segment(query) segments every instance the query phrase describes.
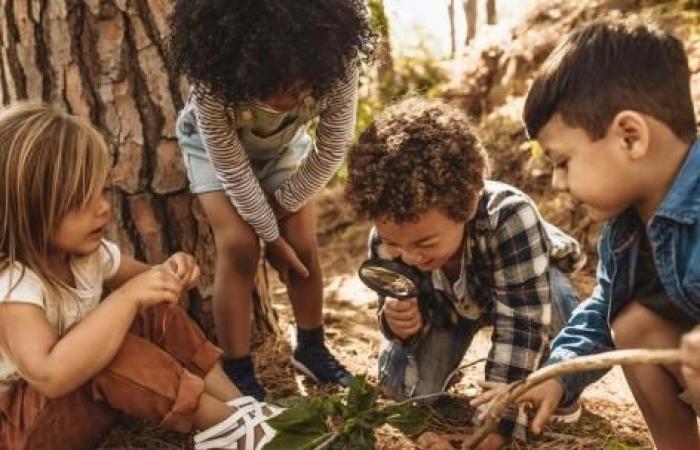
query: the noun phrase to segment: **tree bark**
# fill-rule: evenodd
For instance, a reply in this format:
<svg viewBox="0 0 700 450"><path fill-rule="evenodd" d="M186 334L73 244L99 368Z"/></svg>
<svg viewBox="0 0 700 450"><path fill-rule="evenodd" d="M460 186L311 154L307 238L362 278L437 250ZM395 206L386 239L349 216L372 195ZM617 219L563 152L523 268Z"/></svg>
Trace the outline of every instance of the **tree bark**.
<svg viewBox="0 0 700 450"><path fill-rule="evenodd" d="M448 0L448 15L450 27L450 58L454 59L456 52L456 36L455 13L455 0Z"/></svg>
<svg viewBox="0 0 700 450"><path fill-rule="evenodd" d="M496 0L486 0L486 6L487 24L491 25L495 25L497 22L497 17Z"/></svg>
<svg viewBox="0 0 700 450"><path fill-rule="evenodd" d="M123 251L149 263L160 263L171 253L180 250L194 254L201 265L203 274L201 286L191 293L188 300L190 313L212 337L213 331L210 302L215 262L213 238L205 218L195 199L187 190L187 181L175 133L177 111L182 108L188 87L184 80L166 66L165 43L172 0L0 0L0 103L6 105L17 100L32 99L60 104L70 112L88 118L103 134L114 159L112 175L117 194L114 198L111 237L119 242ZM266 273L261 265L255 298L254 339L259 342L263 336L280 331L271 305Z"/></svg>
<svg viewBox="0 0 700 450"><path fill-rule="evenodd" d="M394 67L388 19L385 10L383 0L368 0L368 7L370 11L371 26L378 36L372 76L371 96L376 102L381 102L383 98L382 91L382 86L390 86L394 78Z"/></svg>
<svg viewBox="0 0 700 450"><path fill-rule="evenodd" d="M467 31L465 41L465 45L469 45L469 44L474 38L476 34L477 20L477 0L463 0L463 6L465 14L465 18L467 23Z"/></svg>

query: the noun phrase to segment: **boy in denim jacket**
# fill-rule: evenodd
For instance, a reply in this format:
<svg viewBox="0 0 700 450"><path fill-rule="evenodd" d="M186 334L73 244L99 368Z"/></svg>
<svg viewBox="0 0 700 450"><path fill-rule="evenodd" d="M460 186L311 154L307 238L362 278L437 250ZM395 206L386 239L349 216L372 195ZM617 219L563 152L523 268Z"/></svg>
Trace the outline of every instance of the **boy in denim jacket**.
<svg viewBox="0 0 700 450"><path fill-rule="evenodd" d="M575 312L564 330L555 338L546 365L612 349L639 348L661 349L678 347L682 335L700 321L700 142L696 138L696 123L690 94L688 61L679 39L652 26L623 21L592 23L572 33L547 59L529 91L524 110L524 120L530 136L537 139L554 165L553 185L583 203L595 220L606 221L600 240L596 290ZM679 366L639 366L624 367L625 375L658 449L700 449L695 412L683 395L687 387ZM600 378L604 372L569 374L538 386L522 398L539 408L531 426L537 434L552 410L576 399L585 387Z"/></svg>

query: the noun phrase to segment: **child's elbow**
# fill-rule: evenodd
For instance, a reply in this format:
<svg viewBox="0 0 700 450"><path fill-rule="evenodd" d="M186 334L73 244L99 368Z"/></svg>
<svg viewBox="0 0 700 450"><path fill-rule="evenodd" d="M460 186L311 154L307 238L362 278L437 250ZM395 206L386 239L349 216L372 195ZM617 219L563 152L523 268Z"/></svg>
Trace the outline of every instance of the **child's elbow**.
<svg viewBox="0 0 700 450"><path fill-rule="evenodd" d="M30 382L29 385L39 393L49 399L55 399L63 396L67 394L73 390L72 386L68 386L64 383L59 382L51 380L47 380L42 382Z"/></svg>
<svg viewBox="0 0 700 450"><path fill-rule="evenodd" d="M59 377L46 371L38 370L28 370L25 368L19 372L21 372L24 379L33 389L42 395L50 399L54 399L63 396L75 388Z"/></svg>

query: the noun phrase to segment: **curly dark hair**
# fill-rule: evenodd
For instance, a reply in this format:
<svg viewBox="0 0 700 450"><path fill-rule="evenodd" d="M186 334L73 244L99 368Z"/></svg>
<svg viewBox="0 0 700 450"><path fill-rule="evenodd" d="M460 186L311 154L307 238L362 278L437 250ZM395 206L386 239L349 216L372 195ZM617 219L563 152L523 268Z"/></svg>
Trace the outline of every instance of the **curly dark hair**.
<svg viewBox="0 0 700 450"><path fill-rule="evenodd" d="M187 75L191 82L228 104L258 99L285 92L300 84L310 87L316 96L325 95L336 81L348 79L360 59L369 57L374 46L375 34L371 31L363 0L177 0L171 18L171 34L169 45L170 63L174 69Z"/></svg>
<svg viewBox="0 0 700 450"><path fill-rule="evenodd" d="M417 220L418 216L433 208L439 209L456 221L467 221L474 208L488 172L488 161L481 143L473 132L465 115L460 111L442 102L411 98L391 106L375 119L361 135L358 143L351 148L348 158L348 180L345 192L345 198L359 217L375 220L383 216L398 224Z"/></svg>

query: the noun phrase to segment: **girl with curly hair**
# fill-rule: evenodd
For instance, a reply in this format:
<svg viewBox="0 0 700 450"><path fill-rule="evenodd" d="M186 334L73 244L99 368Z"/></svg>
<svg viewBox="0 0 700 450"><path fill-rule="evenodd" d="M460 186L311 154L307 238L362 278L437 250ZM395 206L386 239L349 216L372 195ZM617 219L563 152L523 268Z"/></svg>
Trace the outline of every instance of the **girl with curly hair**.
<svg viewBox="0 0 700 450"><path fill-rule="evenodd" d="M266 394L255 375L250 352L251 293L259 258L259 237L265 242L266 257L287 286L297 325L297 346L292 359L294 366L318 382L346 385L352 377L324 345L322 318L322 277L317 250L315 221L311 198L324 186L337 169L352 139L355 121L359 61L370 53L373 41L362 0L178 0L173 11L170 50L174 66L188 77L192 87L188 100L178 119L177 132L193 194L197 196L213 230L217 253L213 301L216 332L224 353L224 370L243 391L260 399ZM316 120L314 139L308 128Z"/></svg>

